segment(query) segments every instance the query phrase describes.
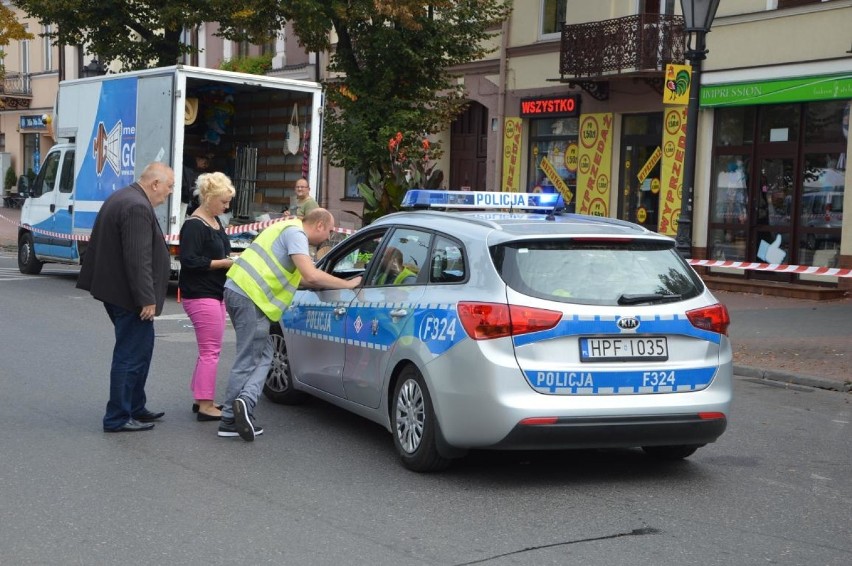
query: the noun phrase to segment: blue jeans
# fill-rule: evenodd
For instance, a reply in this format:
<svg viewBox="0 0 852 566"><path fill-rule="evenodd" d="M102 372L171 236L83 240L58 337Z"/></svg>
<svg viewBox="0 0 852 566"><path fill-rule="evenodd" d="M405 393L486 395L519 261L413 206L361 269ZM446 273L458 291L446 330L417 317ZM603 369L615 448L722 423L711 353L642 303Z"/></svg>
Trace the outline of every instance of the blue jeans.
<svg viewBox="0 0 852 566"><path fill-rule="evenodd" d="M153 321L142 321L138 312L129 311L114 304L104 303L105 308L114 326L115 340L110 375L110 395L103 421L103 428L108 429L119 428L130 420L134 414L138 414L145 409L146 397L144 389L147 379L154 346L155 335Z"/></svg>
<svg viewBox="0 0 852 566"><path fill-rule="evenodd" d="M232 403L238 396L242 396L248 404L248 410L252 415L272 363L273 355L273 345L269 337L270 321L262 311L248 298L226 287L224 293L225 304L236 334L236 357L230 373L222 411L222 420L230 420L234 418Z"/></svg>

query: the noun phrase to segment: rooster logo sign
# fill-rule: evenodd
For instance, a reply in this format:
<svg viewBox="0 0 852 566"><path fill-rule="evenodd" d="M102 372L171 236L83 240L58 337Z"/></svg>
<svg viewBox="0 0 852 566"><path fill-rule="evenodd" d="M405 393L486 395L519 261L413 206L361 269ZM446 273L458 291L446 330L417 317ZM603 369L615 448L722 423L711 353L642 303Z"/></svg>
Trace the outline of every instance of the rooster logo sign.
<svg viewBox="0 0 852 566"><path fill-rule="evenodd" d="M668 79L665 85L666 89L670 92L670 100L682 95L687 92L690 86L691 77L689 72L685 70L679 70L673 80L672 78Z"/></svg>

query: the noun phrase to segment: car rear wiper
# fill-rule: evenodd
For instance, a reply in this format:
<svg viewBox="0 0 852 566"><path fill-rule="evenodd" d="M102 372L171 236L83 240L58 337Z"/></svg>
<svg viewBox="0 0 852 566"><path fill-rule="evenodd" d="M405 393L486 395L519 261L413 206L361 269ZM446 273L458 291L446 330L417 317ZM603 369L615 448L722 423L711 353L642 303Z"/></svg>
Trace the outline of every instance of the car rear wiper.
<svg viewBox="0 0 852 566"><path fill-rule="evenodd" d="M683 296L680 294L671 294L650 293L646 294L622 294L618 299L617 303L620 305L629 305L645 303L671 302L680 300Z"/></svg>

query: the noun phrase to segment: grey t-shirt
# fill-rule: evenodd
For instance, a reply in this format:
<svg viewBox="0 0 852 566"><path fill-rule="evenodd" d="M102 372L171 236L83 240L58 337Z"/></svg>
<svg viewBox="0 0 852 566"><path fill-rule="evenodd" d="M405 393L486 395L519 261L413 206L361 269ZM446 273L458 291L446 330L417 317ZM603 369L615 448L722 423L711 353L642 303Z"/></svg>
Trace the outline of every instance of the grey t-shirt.
<svg viewBox="0 0 852 566"><path fill-rule="evenodd" d="M295 227L285 229L273 243L272 250L273 254L278 260L286 271L291 271L295 268L290 255L305 255L310 257L309 248L309 243L305 232L301 228ZM231 278L227 278L225 288L230 289L244 296L248 296Z"/></svg>

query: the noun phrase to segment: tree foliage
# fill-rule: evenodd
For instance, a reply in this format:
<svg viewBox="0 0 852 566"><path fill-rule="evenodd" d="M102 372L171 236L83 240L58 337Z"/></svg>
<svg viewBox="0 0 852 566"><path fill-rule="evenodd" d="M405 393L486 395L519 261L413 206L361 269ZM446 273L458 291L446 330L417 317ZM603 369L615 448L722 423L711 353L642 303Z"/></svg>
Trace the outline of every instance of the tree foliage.
<svg viewBox="0 0 852 566"><path fill-rule="evenodd" d="M2 62L5 57L5 52L2 48L10 44L11 41L17 41L27 39L33 39L34 36L18 21L16 15L9 7L4 4L0 4L0 79L5 75L5 67Z"/></svg>
<svg viewBox="0 0 852 566"><path fill-rule="evenodd" d="M483 58L488 53L487 40L509 13L512 0L435 0L427 4L416 0L139 0L19 0L17 5L44 23L54 24L52 37L65 44L84 45L105 62L119 61L125 70L176 64L180 56L196 49L181 42L181 31L208 22L219 22L219 34L230 39L264 43L291 21L301 45L310 51L329 51L332 77L325 81L327 106L323 127L326 149L332 164L365 175L372 167L387 168L387 139L401 131L409 141L444 130L467 103L462 84L447 69ZM441 148L434 148L433 155L437 158Z"/></svg>
<svg viewBox="0 0 852 566"><path fill-rule="evenodd" d="M483 58L488 52L485 42L508 13L510 0L437 0L427 4L413 0L296 0L276 2L269 0L247 0L240 3L242 10L232 12L232 18L222 14L219 20L227 37L255 39L270 35L270 21L276 29L285 21L291 21L301 44L310 51L329 51L332 77L325 81L327 106L324 123L325 147L332 164L363 174L387 161L386 141L397 132L406 132L405 140L418 140L425 134L434 134L446 128L467 102L463 87L447 69ZM226 4L227 0L214 0L214 4Z"/></svg>
<svg viewBox="0 0 852 566"><path fill-rule="evenodd" d="M45 25L54 24L51 38L67 45L85 45L90 53L95 54L104 62L119 62L123 70L131 70L173 65L177 63L181 55L197 51L194 47L181 42L182 30L196 27L210 18L210 0L19 0L15 4Z"/></svg>

